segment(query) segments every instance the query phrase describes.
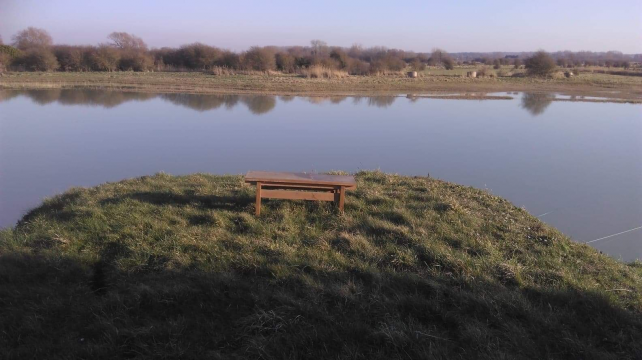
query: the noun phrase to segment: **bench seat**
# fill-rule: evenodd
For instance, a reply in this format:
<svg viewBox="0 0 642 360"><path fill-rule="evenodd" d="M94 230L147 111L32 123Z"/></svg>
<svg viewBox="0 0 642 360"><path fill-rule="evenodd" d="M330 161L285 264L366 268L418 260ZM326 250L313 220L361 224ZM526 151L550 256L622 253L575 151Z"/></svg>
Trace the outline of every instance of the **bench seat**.
<svg viewBox="0 0 642 360"><path fill-rule="evenodd" d="M256 216L260 215L261 203L261 198L276 199L310 200L327 201L334 201L337 205L340 211L343 212L345 199L345 191L356 189L356 182L353 176L302 173L282 172L250 171L245 175L245 182L251 184L256 185Z"/></svg>

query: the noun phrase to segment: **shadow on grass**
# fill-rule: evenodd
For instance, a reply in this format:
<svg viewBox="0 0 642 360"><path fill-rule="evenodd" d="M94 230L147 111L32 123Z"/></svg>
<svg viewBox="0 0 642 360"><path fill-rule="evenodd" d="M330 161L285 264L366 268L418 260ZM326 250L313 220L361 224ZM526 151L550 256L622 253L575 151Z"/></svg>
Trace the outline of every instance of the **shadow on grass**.
<svg viewBox="0 0 642 360"><path fill-rule="evenodd" d="M288 274L277 276L267 268L254 270L238 265L219 273L199 270L195 267L167 267L167 259L150 256L145 265L129 271L119 271L118 261L131 250L115 245L104 247L97 262L87 263L60 254L15 252L0 254L0 359L57 357L82 358L249 358L280 359L355 358L369 359L412 358L524 358L577 359L600 358L636 359L642 355L642 320L639 314L614 307L600 295L571 288L563 291L546 291L539 288L511 288L481 280L464 281L448 277L430 277L379 269L328 270L291 265L280 251L269 251L270 263L287 265L292 269Z"/></svg>
<svg viewBox="0 0 642 360"><path fill-rule="evenodd" d="M230 196L200 195L192 194L182 195L166 192L135 192L126 195L107 199L101 201L101 205L114 204L130 199L159 206L185 206L190 205L203 208L212 209L216 209L238 211L244 210L248 205L253 203L255 199L249 196L241 194Z"/></svg>

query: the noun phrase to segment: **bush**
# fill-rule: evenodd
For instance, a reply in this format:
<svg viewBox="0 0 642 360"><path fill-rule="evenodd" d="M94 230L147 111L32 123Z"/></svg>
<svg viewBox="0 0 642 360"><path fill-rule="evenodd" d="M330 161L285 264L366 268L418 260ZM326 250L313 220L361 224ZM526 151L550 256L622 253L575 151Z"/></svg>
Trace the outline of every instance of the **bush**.
<svg viewBox="0 0 642 360"><path fill-rule="evenodd" d="M148 71L152 69L154 65L154 61L152 57L147 53L140 51L129 51L122 54L120 59L118 62L118 68L123 71Z"/></svg>
<svg viewBox="0 0 642 360"><path fill-rule="evenodd" d="M89 62L92 69L98 71L113 71L117 69L119 63L120 57L120 52L116 49L110 46L106 45L102 45L92 51L89 56Z"/></svg>
<svg viewBox="0 0 642 360"><path fill-rule="evenodd" d="M529 76L548 76L555 70L556 66L555 62L549 54L542 50L540 50L531 57L526 60L525 65L527 72Z"/></svg>
<svg viewBox="0 0 642 360"><path fill-rule="evenodd" d="M239 55L230 51L225 51L219 59L217 63L220 67L222 67L230 69L240 69L241 67L241 60Z"/></svg>
<svg viewBox="0 0 642 360"><path fill-rule="evenodd" d="M11 64L12 60L10 56L8 54L0 52L0 73L1 73L7 70Z"/></svg>
<svg viewBox="0 0 642 360"><path fill-rule="evenodd" d="M178 64L174 65L184 66L190 69L201 70L207 70L215 66L222 56L222 52L220 49L200 43L192 43L194 44L185 45L180 48L178 52Z"/></svg>
<svg viewBox="0 0 642 360"><path fill-rule="evenodd" d="M25 69L29 71L51 71L56 70L59 66L58 62L54 54L49 50L45 48L35 48L28 50L21 58L16 59L16 63L21 66Z"/></svg>
<svg viewBox="0 0 642 360"><path fill-rule="evenodd" d="M351 75L367 75L370 71L370 66L371 65L366 62L361 60L355 59L349 64L348 73Z"/></svg>
<svg viewBox="0 0 642 360"><path fill-rule="evenodd" d="M413 71L417 71L418 72L423 71L426 69L426 65L417 58L416 58L411 62L410 66Z"/></svg>
<svg viewBox="0 0 642 360"><path fill-rule="evenodd" d="M454 68L454 61L449 57L444 57L442 60L442 62L446 70L453 70Z"/></svg>
<svg viewBox="0 0 642 360"><path fill-rule="evenodd" d="M56 46L54 49L54 53L60 66L60 70L65 71L82 71L90 69L88 62L87 55L87 49L82 47L74 46Z"/></svg>
<svg viewBox="0 0 642 360"><path fill-rule="evenodd" d="M255 47L250 48L244 55L243 60L244 66L248 69L252 70L265 71L274 70L276 66L275 56L273 51L267 48Z"/></svg>
<svg viewBox="0 0 642 360"><path fill-rule="evenodd" d="M291 73L295 71L296 67L296 59L293 55L286 53L278 53L275 58L276 64L277 69L283 72L287 73Z"/></svg>
<svg viewBox="0 0 642 360"><path fill-rule="evenodd" d="M334 60L337 64L338 69L346 69L349 67L351 59L349 57L342 49L338 48L334 48L331 52L330 54L330 58Z"/></svg>
<svg viewBox="0 0 642 360"><path fill-rule="evenodd" d="M493 71L492 71L486 66L484 66L477 70L477 76L480 77L491 77L495 75Z"/></svg>
<svg viewBox="0 0 642 360"><path fill-rule="evenodd" d="M19 57L23 55L22 51L14 47L7 45L0 45L0 54L4 54L8 55L9 58L13 59Z"/></svg>

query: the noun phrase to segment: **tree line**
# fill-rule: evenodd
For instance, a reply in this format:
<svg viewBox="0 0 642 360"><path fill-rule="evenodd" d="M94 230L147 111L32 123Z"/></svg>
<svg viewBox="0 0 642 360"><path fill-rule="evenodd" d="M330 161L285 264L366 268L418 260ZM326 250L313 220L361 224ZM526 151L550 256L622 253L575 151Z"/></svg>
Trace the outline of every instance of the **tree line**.
<svg viewBox="0 0 642 360"><path fill-rule="evenodd" d="M309 46L278 47L274 46L254 47L242 52L235 52L200 43L193 43L174 48L167 47L150 49L140 37L124 32L113 32L107 36L108 42L93 46L54 45L52 38L46 30L30 27L15 34L10 45L3 45L0 37L0 71L7 69L18 71L211 71L215 69L227 69L237 71L277 71L292 73L315 67L339 70L351 75L381 74L398 72L408 68L420 72L428 66L440 66L451 71L456 64L473 64L478 63L491 64L497 68L503 65L521 66L525 61L518 57L484 58L462 61L440 49L435 49L430 53L419 53L381 47L365 48L356 44L349 48L329 46L321 40L313 40ZM568 66L570 61L558 59L558 66ZM570 63L576 67L575 58ZM629 67L627 63L618 65Z"/></svg>

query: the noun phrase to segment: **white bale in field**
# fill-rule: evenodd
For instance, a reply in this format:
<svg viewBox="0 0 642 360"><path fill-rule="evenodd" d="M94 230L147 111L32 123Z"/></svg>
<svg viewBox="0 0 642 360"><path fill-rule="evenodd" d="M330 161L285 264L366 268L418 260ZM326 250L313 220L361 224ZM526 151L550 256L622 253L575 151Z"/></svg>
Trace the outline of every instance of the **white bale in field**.
<svg viewBox="0 0 642 360"><path fill-rule="evenodd" d="M418 77L418 73L416 71L412 71L407 73L408 77L412 78L416 78Z"/></svg>

